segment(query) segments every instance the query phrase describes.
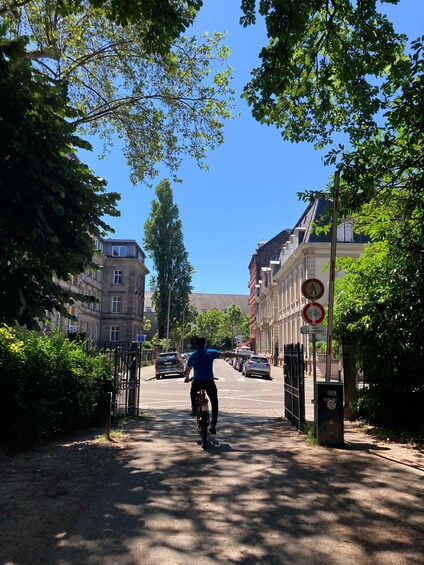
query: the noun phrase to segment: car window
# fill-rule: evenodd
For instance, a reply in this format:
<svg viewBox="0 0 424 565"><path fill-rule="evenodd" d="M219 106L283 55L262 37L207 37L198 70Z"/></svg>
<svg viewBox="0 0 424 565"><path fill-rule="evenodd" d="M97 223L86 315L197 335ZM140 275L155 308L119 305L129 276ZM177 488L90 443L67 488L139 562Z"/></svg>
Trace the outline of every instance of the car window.
<svg viewBox="0 0 424 565"><path fill-rule="evenodd" d="M164 361L172 361L176 360L176 354L160 354L160 359Z"/></svg>
<svg viewBox="0 0 424 565"><path fill-rule="evenodd" d="M263 357L259 357L253 356L252 355L251 360L258 363L268 363L268 359Z"/></svg>

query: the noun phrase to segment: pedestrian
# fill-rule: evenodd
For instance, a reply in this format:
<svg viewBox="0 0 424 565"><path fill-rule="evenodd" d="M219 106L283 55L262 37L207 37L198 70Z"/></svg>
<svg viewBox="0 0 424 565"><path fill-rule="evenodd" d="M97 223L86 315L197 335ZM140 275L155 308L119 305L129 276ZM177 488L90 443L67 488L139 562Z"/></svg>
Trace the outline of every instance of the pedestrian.
<svg viewBox="0 0 424 565"><path fill-rule="evenodd" d="M238 355L233 352L224 352L214 349L206 349L206 338L202 336L196 336L192 341L195 351L191 353L188 359L185 370L185 381L187 384L190 380L190 374L192 367L194 371L190 393L192 409L191 415L196 416L196 395L199 390L204 389L207 393L211 401L212 413L211 425L209 430L211 434L215 434L218 415L218 394L213 371L213 361L218 358L235 357Z"/></svg>

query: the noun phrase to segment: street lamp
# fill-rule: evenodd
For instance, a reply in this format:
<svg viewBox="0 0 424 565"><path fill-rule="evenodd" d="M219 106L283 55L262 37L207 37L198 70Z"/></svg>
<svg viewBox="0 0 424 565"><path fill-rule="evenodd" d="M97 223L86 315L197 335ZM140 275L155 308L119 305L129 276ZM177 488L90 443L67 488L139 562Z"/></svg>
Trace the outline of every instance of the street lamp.
<svg viewBox="0 0 424 565"><path fill-rule="evenodd" d="M186 275L186 273L181 273L170 285L168 299L167 323L166 338L166 351L168 351L169 345L169 337L170 315L171 293L176 282ZM188 274L192 274L196 272L195 270L191 270Z"/></svg>

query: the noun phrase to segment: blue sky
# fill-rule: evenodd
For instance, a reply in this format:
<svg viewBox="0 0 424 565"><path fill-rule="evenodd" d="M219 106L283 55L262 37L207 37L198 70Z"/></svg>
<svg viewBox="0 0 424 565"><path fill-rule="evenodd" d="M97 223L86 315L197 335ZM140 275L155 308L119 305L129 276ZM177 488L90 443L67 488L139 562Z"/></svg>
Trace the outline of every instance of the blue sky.
<svg viewBox="0 0 424 565"><path fill-rule="evenodd" d="M236 110L241 114L240 118L227 122L225 129L225 142L208 157L209 171L203 171L189 158L184 162L179 175L183 182L174 186L174 200L178 207L183 226L184 242L189 255L189 260L197 271L193 276L194 293L248 294L248 264L260 241L270 239L284 229L293 227L305 208L305 203L298 200L297 193L309 189L320 189L325 187L334 170L324 166L322 159L323 153L316 152L310 144L291 144L283 140L275 128L258 124L252 117L248 107L240 97L243 87L249 80L251 70L257 66L259 49L267 42L263 24L244 29L239 24L240 0L205 0L192 31L197 34L218 30L227 32L226 42L231 51L229 62L234 69L233 87L236 91ZM133 186L129 179L129 172L118 143L104 160L100 161L95 156L100 153L100 144L92 140L94 150L92 154L81 156L96 173L107 180L109 189L121 193L120 209L122 217L107 219L116 232L112 237L136 240L142 245L144 223L150 212L154 191L143 185ZM397 31L405 33L412 39L424 34L424 0L401 0L398 6L389 5L385 8ZM145 263L152 272L153 265L149 257ZM167 177L164 170L154 184ZM149 291L149 278L145 289Z"/></svg>

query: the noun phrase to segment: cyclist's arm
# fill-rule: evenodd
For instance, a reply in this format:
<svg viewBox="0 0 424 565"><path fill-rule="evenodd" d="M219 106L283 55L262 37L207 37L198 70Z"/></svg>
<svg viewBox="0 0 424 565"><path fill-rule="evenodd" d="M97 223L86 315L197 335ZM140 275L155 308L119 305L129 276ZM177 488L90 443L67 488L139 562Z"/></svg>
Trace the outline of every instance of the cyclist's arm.
<svg viewBox="0 0 424 565"><path fill-rule="evenodd" d="M220 354L219 358L221 359L230 358L234 358L239 356L241 356L233 352L229 351L222 351Z"/></svg>
<svg viewBox="0 0 424 565"><path fill-rule="evenodd" d="M186 365L184 372L185 377L185 381L183 382L189 382L190 380L190 373L193 367Z"/></svg>

